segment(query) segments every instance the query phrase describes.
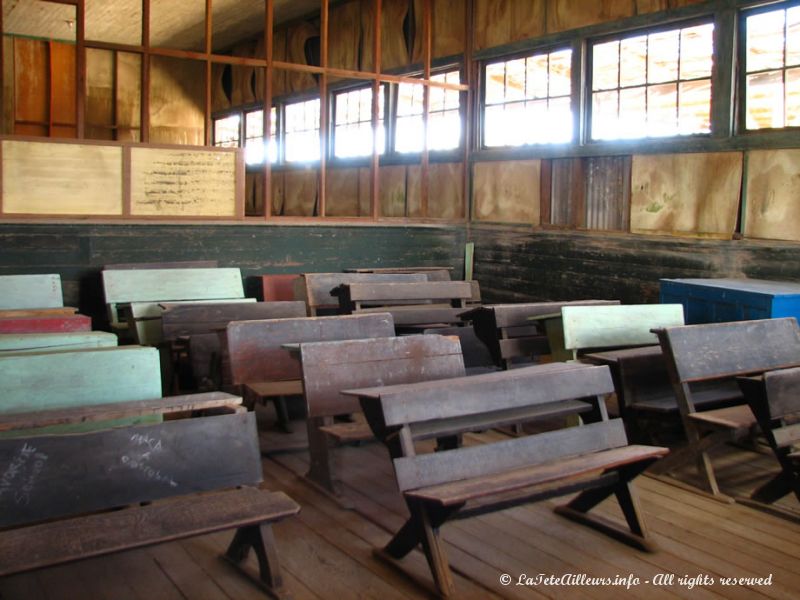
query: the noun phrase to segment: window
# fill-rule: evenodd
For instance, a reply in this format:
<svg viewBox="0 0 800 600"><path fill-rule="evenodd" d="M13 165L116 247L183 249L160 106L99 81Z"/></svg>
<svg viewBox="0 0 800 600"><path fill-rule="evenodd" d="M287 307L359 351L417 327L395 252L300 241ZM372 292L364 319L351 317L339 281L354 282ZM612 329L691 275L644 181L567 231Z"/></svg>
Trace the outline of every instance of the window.
<svg viewBox="0 0 800 600"><path fill-rule="evenodd" d="M237 114L219 118L214 120L214 145L220 147L239 147L240 143L240 132L241 114Z"/></svg>
<svg viewBox="0 0 800 600"><path fill-rule="evenodd" d="M284 159L288 162L303 162L318 161L320 157L320 98L285 105L284 150Z"/></svg>
<svg viewBox="0 0 800 600"><path fill-rule="evenodd" d="M430 86L427 142L429 150L447 150L459 147L461 138L460 91ZM423 99L424 89L422 84L400 83L397 89L397 108L395 142L395 151L402 153L414 153L422 151L425 138L423 118ZM443 83L460 84L460 74L458 70L432 75L431 80Z"/></svg>
<svg viewBox="0 0 800 600"><path fill-rule="evenodd" d="M711 93L711 75L713 60L713 22L699 25L623 37L594 44L591 51L592 71L591 138L596 139L623 139L700 134L710 134Z"/></svg>
<svg viewBox="0 0 800 600"><path fill-rule="evenodd" d="M372 155L373 142L372 113L373 94L372 86L338 93L334 97L334 156L338 158L347 158ZM378 101L378 153L383 154L385 150L385 140L384 109L385 87L381 84Z"/></svg>
<svg viewBox="0 0 800 600"><path fill-rule="evenodd" d="M800 6L795 6L751 14L745 18L745 69L744 118L745 128L749 130L800 126Z"/></svg>
<svg viewBox="0 0 800 600"><path fill-rule="evenodd" d="M259 164L264 161L265 147L263 140L263 126L264 114L263 110L259 109L245 113L245 159L247 164ZM277 111L275 107L271 109L270 132L270 137L268 145L268 150L269 162L274 163L277 159L277 143L276 139L277 125Z"/></svg>
<svg viewBox="0 0 800 600"><path fill-rule="evenodd" d="M573 118L571 108L571 68L572 52L568 48L556 51L540 53L521 58L487 64L484 73L484 119L483 142L485 146L490 147L569 142L573 137Z"/></svg>

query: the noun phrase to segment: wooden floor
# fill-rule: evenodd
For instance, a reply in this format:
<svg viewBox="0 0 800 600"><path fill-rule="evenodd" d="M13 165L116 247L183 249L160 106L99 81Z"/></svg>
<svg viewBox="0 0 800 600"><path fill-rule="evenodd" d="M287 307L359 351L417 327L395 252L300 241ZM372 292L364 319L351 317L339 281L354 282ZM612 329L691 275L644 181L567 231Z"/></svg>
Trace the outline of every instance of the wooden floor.
<svg viewBox="0 0 800 600"><path fill-rule="evenodd" d="M520 576L583 575L596 578L640 578L627 594L637 599L800 598L800 524L738 504L725 504L646 476L636 479L645 519L660 550L644 554L553 514L554 500L446 525L443 529L459 598L619 598L625 589L608 585L558 586L514 586ZM383 545L404 520L405 510L394 483L390 462L383 448L375 443L336 449L343 494L354 508L346 510L302 479L308 462L305 451L277 453L263 459L264 487L284 490L303 506L299 515L275 526L285 579L294 600L368 598L387 600L432 597L424 586L372 557L372 548ZM265 597L256 587L217 559L232 535L227 532L0 579L0 596L3 600L70 599L132 599L245 600ZM748 469L729 457L718 457L722 484L741 490L753 483ZM423 556L417 551L405 560L409 570L422 582L431 581ZM721 585L720 577L751 578L771 576L771 585ZM600 506L600 513L616 518L621 514L611 501ZM292 438L268 431L262 434L266 443ZM714 580L713 584L689 586L705 575ZM757 457L762 470L770 468L769 457ZM674 582L653 583L668 574L675 574ZM794 498L786 501L788 511L799 509ZM502 574L511 576L512 585L500 585Z"/></svg>

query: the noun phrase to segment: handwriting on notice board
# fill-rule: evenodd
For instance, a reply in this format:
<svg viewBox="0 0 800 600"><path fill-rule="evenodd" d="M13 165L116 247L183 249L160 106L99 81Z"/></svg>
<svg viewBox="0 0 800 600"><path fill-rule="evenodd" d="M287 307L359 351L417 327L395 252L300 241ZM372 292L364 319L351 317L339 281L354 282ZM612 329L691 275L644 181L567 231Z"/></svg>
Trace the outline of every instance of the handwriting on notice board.
<svg viewBox="0 0 800 600"><path fill-rule="evenodd" d="M168 150L153 148L133 148L131 155L131 212L135 215L216 216L235 216L236 155L231 152L176 150Z"/></svg>

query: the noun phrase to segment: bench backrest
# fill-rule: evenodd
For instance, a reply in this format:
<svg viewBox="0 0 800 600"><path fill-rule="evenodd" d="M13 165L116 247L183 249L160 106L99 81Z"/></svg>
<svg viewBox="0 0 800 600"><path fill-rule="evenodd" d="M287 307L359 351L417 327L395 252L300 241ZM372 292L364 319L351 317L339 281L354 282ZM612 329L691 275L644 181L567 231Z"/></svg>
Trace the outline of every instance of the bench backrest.
<svg viewBox="0 0 800 600"><path fill-rule="evenodd" d="M66 352L18 354L0 357L0 414L148 399L162 397L159 352L154 348L128 346L122 347L89 349Z"/></svg>
<svg viewBox="0 0 800 600"><path fill-rule="evenodd" d="M58 315L36 316L5 318L0 319L0 333L6 334L19 333L49 333L72 332L89 332L92 327L91 318L84 315L71 314L73 315Z"/></svg>
<svg viewBox="0 0 800 600"><path fill-rule="evenodd" d="M465 367L465 369L494 367L492 357L486 346L476 335L472 326L468 324L466 326L456 327L440 327L423 330L423 333L427 335L437 335L457 337L460 343Z"/></svg>
<svg viewBox="0 0 800 600"><path fill-rule="evenodd" d="M114 325L119 324L115 306L121 303L196 300L218 300L244 298L244 291L240 270L236 268L208 268L192 269L179 268L175 269L153 269L107 270L102 271L105 300L109 308L109 317Z"/></svg>
<svg viewBox="0 0 800 600"><path fill-rule="evenodd" d="M324 417L361 411L357 399L339 394L343 389L396 384L464 376L465 372L461 348L457 339L443 336L415 335L417 336L391 337L301 344L300 349L304 393L309 417Z"/></svg>
<svg viewBox="0 0 800 600"><path fill-rule="evenodd" d="M96 331L89 332L47 333L15 334L0 334L0 356L15 353L45 352L62 351L91 348L112 347L117 346L117 336L111 333Z"/></svg>
<svg viewBox="0 0 800 600"><path fill-rule="evenodd" d="M315 316L318 310L325 308L333 309L338 308L339 304L335 297L331 295L331 291L343 284L360 283L413 282L424 282L429 280L424 273L306 273L296 282L295 293L295 298L302 299L306 302L309 316Z"/></svg>
<svg viewBox="0 0 800 600"><path fill-rule="evenodd" d="M50 308L63 307L63 299L60 275L56 274L45 274L43 275L12 275L0 276L0 309Z"/></svg>
<svg viewBox="0 0 800 600"><path fill-rule="evenodd" d="M667 361L679 382L684 383L726 378L800 365L800 331L794 318L775 319L694 325L660 329L656 331Z"/></svg>
<svg viewBox="0 0 800 600"><path fill-rule="evenodd" d="M423 429L426 436L435 436L440 432L447 435L473 429L477 420L485 426L487 414L499 422L504 422L506 413L519 414L529 409L577 399L595 397L602 419L596 423L451 450L417 455L406 449L403 457L394 460L397 479L401 491L481 476L567 457L624 446L628 443L620 419L609 420L600 396L613 392L614 386L608 368L579 364L552 363L464 378L443 380L359 391L362 396L371 391L379 401L386 427L400 426L408 431L400 439L413 439L415 428Z"/></svg>
<svg viewBox="0 0 800 600"><path fill-rule="evenodd" d="M472 283L463 281L434 282L393 283L356 283L343 285L341 289L344 297L353 305L353 310L357 310L360 305L389 305L406 302L431 302L435 303L446 302L451 303L455 306L461 306L472 298Z"/></svg>
<svg viewBox="0 0 800 600"><path fill-rule="evenodd" d="M284 302L224 303L202 304L189 304L169 306L164 310L161 316L161 322L164 341L170 341L182 336L188 336L196 334L211 333L217 330L223 329L232 321L256 320L301 317L305 317L305 303L298 301L288 301Z"/></svg>
<svg viewBox="0 0 800 600"><path fill-rule="evenodd" d="M684 324L683 306L679 304L649 304L643 305L591 306L566 306L561 308L564 343L565 348L575 353L581 350L604 348L618 348L658 344L658 337L650 330L657 328L680 326Z"/></svg>
<svg viewBox="0 0 800 600"><path fill-rule="evenodd" d="M156 424L111 429L67 435L30 435L22 438L0 440L0 528L156 500L191 493L258 484L261 480L261 464L254 413L241 412L232 414L168 421Z"/></svg>
<svg viewBox="0 0 800 600"><path fill-rule="evenodd" d="M218 268L219 264L217 260L199 260L197 261L158 262L132 263L126 263L108 264L103 266L103 270L129 270L152 269L172 269Z"/></svg>
<svg viewBox="0 0 800 600"><path fill-rule="evenodd" d="M375 267L373 268L350 268L343 270L348 273L362 273L385 274L396 274L421 273L426 275L428 281L451 281L450 269L446 267Z"/></svg>
<svg viewBox="0 0 800 600"><path fill-rule="evenodd" d="M226 383L236 385L258 382L299 380L301 376L299 362L282 346L285 344L394 336L394 325L390 315L383 313L365 315L317 317L232 322L228 324L223 339L223 376Z"/></svg>

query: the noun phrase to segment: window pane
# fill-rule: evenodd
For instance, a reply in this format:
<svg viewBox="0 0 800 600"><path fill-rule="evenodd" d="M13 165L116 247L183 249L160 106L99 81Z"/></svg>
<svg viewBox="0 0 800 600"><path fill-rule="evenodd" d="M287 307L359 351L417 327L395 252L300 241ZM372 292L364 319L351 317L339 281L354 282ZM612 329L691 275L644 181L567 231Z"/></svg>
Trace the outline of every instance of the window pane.
<svg viewBox="0 0 800 600"><path fill-rule="evenodd" d="M592 84L592 90L599 90L612 89L618 87L619 63L619 41L607 42L609 43L598 44L594 46L592 54L593 67Z"/></svg>
<svg viewBox="0 0 800 600"><path fill-rule="evenodd" d="M710 133L710 115L711 83L707 80L680 83L679 92L679 126L681 134Z"/></svg>
<svg viewBox="0 0 800 600"><path fill-rule="evenodd" d="M679 30L675 30L648 35L648 83L658 83L677 80L678 76L679 36Z"/></svg>
<svg viewBox="0 0 800 600"><path fill-rule="evenodd" d="M647 36L638 36L621 41L620 56L620 86L625 87L645 84L647 75Z"/></svg>
<svg viewBox="0 0 800 600"><path fill-rule="evenodd" d="M748 72L766 69L781 68L783 63L785 11L781 10L749 16L746 21L747 31L747 46L746 63Z"/></svg>
<svg viewBox="0 0 800 600"><path fill-rule="evenodd" d="M526 83L526 98L530 99L539 98L546 98L548 95L548 57L546 54L527 58Z"/></svg>
<svg viewBox="0 0 800 600"><path fill-rule="evenodd" d="M429 117L428 145L430 150L444 150L457 148L460 141L460 131L461 127L459 111L449 111L447 112L431 114Z"/></svg>
<svg viewBox="0 0 800 600"><path fill-rule="evenodd" d="M506 62L506 75L505 100L510 101L521 100L525 98L526 62L523 58Z"/></svg>
<svg viewBox="0 0 800 600"><path fill-rule="evenodd" d="M239 114L214 120L214 145L225 147L239 147L240 137L240 132L239 128L240 120Z"/></svg>
<svg viewBox="0 0 800 600"><path fill-rule="evenodd" d="M571 102L569 97L550 99L548 106L548 113L542 117L549 131L545 141L552 143L564 143L568 142L572 139L573 125L571 106Z"/></svg>
<svg viewBox="0 0 800 600"><path fill-rule="evenodd" d="M285 110L286 123L285 132L285 159L290 162L299 161L305 162L319 160L320 156L320 133L319 129L320 113L320 99L313 99L308 101L295 103L286 105Z"/></svg>
<svg viewBox="0 0 800 600"><path fill-rule="evenodd" d="M595 139L615 139L620 133L617 122L618 118L618 109L619 95L617 91L608 91L606 92L598 92L592 95L592 137Z"/></svg>
<svg viewBox="0 0 800 600"><path fill-rule="evenodd" d="M505 98L505 63L496 63L487 65L485 72L485 104L493 104L503 102ZM401 88L408 84L400 84Z"/></svg>
<svg viewBox="0 0 800 600"><path fill-rule="evenodd" d="M675 84L663 84L665 85L653 86L648 87L648 134L655 137L672 136L678 134L677 123L677 90Z"/></svg>
<svg viewBox="0 0 800 600"><path fill-rule="evenodd" d="M786 119L785 126L800 126L800 68L786 70Z"/></svg>
<svg viewBox="0 0 800 600"><path fill-rule="evenodd" d="M746 115L746 128L753 129L783 127L783 90L782 71L766 72L747 76Z"/></svg>
<svg viewBox="0 0 800 600"><path fill-rule="evenodd" d="M372 86L349 91L337 93L335 97L335 105L334 156L341 158L346 158L371 155L373 146L372 107ZM381 84L378 100L379 106L378 132L379 138L379 153L383 153L385 146L384 142L385 136L383 120L384 88Z"/></svg>
<svg viewBox="0 0 800 600"><path fill-rule="evenodd" d="M549 83L549 97L570 95L571 85L571 50L556 52L550 54Z"/></svg>
<svg viewBox="0 0 800 600"><path fill-rule="evenodd" d="M713 63L713 25L707 24L682 30L681 35L680 62L680 78L684 80L710 77Z"/></svg>
<svg viewBox="0 0 800 600"><path fill-rule="evenodd" d="M800 6L787 10L786 56L786 66L795 66L800 65Z"/></svg>
<svg viewBox="0 0 800 600"><path fill-rule="evenodd" d="M640 87L624 89L620 91L620 113L624 117L620 119L619 128L619 133L618 137L625 139L641 137L643 132L647 130L647 105L646 88L642 86Z"/></svg>
<svg viewBox="0 0 800 600"><path fill-rule="evenodd" d="M263 125L264 115L262 110L245 113L245 159L247 164L257 164L263 162L264 158Z"/></svg>

